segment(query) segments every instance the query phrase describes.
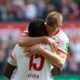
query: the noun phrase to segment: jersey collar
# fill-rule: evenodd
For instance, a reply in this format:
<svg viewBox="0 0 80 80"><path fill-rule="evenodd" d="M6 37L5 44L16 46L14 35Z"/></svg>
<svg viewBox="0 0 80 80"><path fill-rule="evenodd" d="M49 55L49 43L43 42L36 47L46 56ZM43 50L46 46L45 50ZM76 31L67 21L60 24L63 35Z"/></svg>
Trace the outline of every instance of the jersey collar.
<svg viewBox="0 0 80 80"><path fill-rule="evenodd" d="M60 27L59 29L51 36L56 36L60 31Z"/></svg>

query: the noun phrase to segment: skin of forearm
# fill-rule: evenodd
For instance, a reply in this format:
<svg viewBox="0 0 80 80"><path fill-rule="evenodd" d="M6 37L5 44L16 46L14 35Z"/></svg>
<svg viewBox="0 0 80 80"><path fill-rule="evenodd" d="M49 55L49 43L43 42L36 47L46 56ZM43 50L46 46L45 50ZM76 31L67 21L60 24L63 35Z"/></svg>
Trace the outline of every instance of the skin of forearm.
<svg viewBox="0 0 80 80"><path fill-rule="evenodd" d="M39 43L43 42L44 37L43 39L43 37L39 37L33 38L35 37L30 37L26 36L28 37L20 37L18 41L19 46L23 47L27 47L35 45L35 44L39 44Z"/></svg>
<svg viewBox="0 0 80 80"><path fill-rule="evenodd" d="M8 63L7 63L4 69L3 75L9 78L10 79L13 73L13 71L16 67L17 66L13 66Z"/></svg>
<svg viewBox="0 0 80 80"><path fill-rule="evenodd" d="M60 63L57 62L56 59L52 60L48 57L50 56L43 55L51 64L56 66L60 68L61 68ZM43 54L44 54L44 53L43 52Z"/></svg>
<svg viewBox="0 0 80 80"><path fill-rule="evenodd" d="M55 53L52 52L45 49L41 49L43 50L41 52L44 57L49 60L51 64L58 66L60 69L62 67L62 63L63 64L61 59L60 56Z"/></svg>

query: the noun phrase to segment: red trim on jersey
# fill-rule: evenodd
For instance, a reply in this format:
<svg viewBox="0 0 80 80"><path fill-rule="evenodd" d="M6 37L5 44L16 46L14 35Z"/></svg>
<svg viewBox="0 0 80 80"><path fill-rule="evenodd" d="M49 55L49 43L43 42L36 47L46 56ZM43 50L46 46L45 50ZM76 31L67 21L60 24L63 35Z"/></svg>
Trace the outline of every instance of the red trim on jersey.
<svg viewBox="0 0 80 80"><path fill-rule="evenodd" d="M11 53L11 59L14 59L13 55Z"/></svg>
<svg viewBox="0 0 80 80"><path fill-rule="evenodd" d="M60 44L60 42L55 42L58 44Z"/></svg>
<svg viewBox="0 0 80 80"><path fill-rule="evenodd" d="M57 35L60 31L60 29L58 29L53 35L53 36Z"/></svg>
<svg viewBox="0 0 80 80"><path fill-rule="evenodd" d="M57 51L58 51L66 55L67 55L65 52L60 49L57 49Z"/></svg>

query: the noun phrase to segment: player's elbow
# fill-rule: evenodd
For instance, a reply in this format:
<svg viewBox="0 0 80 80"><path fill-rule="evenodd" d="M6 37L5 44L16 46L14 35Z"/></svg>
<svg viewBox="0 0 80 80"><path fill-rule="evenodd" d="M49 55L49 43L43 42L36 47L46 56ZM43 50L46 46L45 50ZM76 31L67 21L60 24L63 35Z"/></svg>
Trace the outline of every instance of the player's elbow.
<svg viewBox="0 0 80 80"><path fill-rule="evenodd" d="M52 64L58 66L56 67L62 68L63 64L62 60L58 59L60 60L56 60L58 61L52 63Z"/></svg>
<svg viewBox="0 0 80 80"><path fill-rule="evenodd" d="M20 46L24 46L24 43L22 38L21 36L18 40L19 47Z"/></svg>
<svg viewBox="0 0 80 80"><path fill-rule="evenodd" d="M61 68L62 67L63 67L66 61L67 57L67 55L61 55L63 56L59 56L59 60L58 60Z"/></svg>
<svg viewBox="0 0 80 80"><path fill-rule="evenodd" d="M58 67L61 68L62 68L63 64L62 61L58 61Z"/></svg>
<svg viewBox="0 0 80 80"><path fill-rule="evenodd" d="M59 68L62 68L64 64L62 61L60 61L59 66Z"/></svg>
<svg viewBox="0 0 80 80"><path fill-rule="evenodd" d="M61 59L59 63L59 67L62 68L64 65L66 60Z"/></svg>

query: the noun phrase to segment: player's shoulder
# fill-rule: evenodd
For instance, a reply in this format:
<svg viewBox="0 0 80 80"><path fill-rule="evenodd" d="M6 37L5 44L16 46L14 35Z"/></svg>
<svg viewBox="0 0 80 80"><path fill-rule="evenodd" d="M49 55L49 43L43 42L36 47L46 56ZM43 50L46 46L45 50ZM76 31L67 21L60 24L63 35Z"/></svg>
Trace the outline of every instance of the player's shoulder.
<svg viewBox="0 0 80 80"><path fill-rule="evenodd" d="M54 36L51 37L59 41L60 42L65 42L69 43L69 39L66 34L62 29L59 29L58 33Z"/></svg>
<svg viewBox="0 0 80 80"><path fill-rule="evenodd" d="M69 42L69 39L66 33L62 30L60 30L59 38L63 41L65 42Z"/></svg>
<svg viewBox="0 0 80 80"><path fill-rule="evenodd" d="M20 48L18 44L16 44L14 48L15 49L19 49Z"/></svg>
<svg viewBox="0 0 80 80"><path fill-rule="evenodd" d="M20 47L17 43L13 50L14 52L18 52L24 49L21 47Z"/></svg>

